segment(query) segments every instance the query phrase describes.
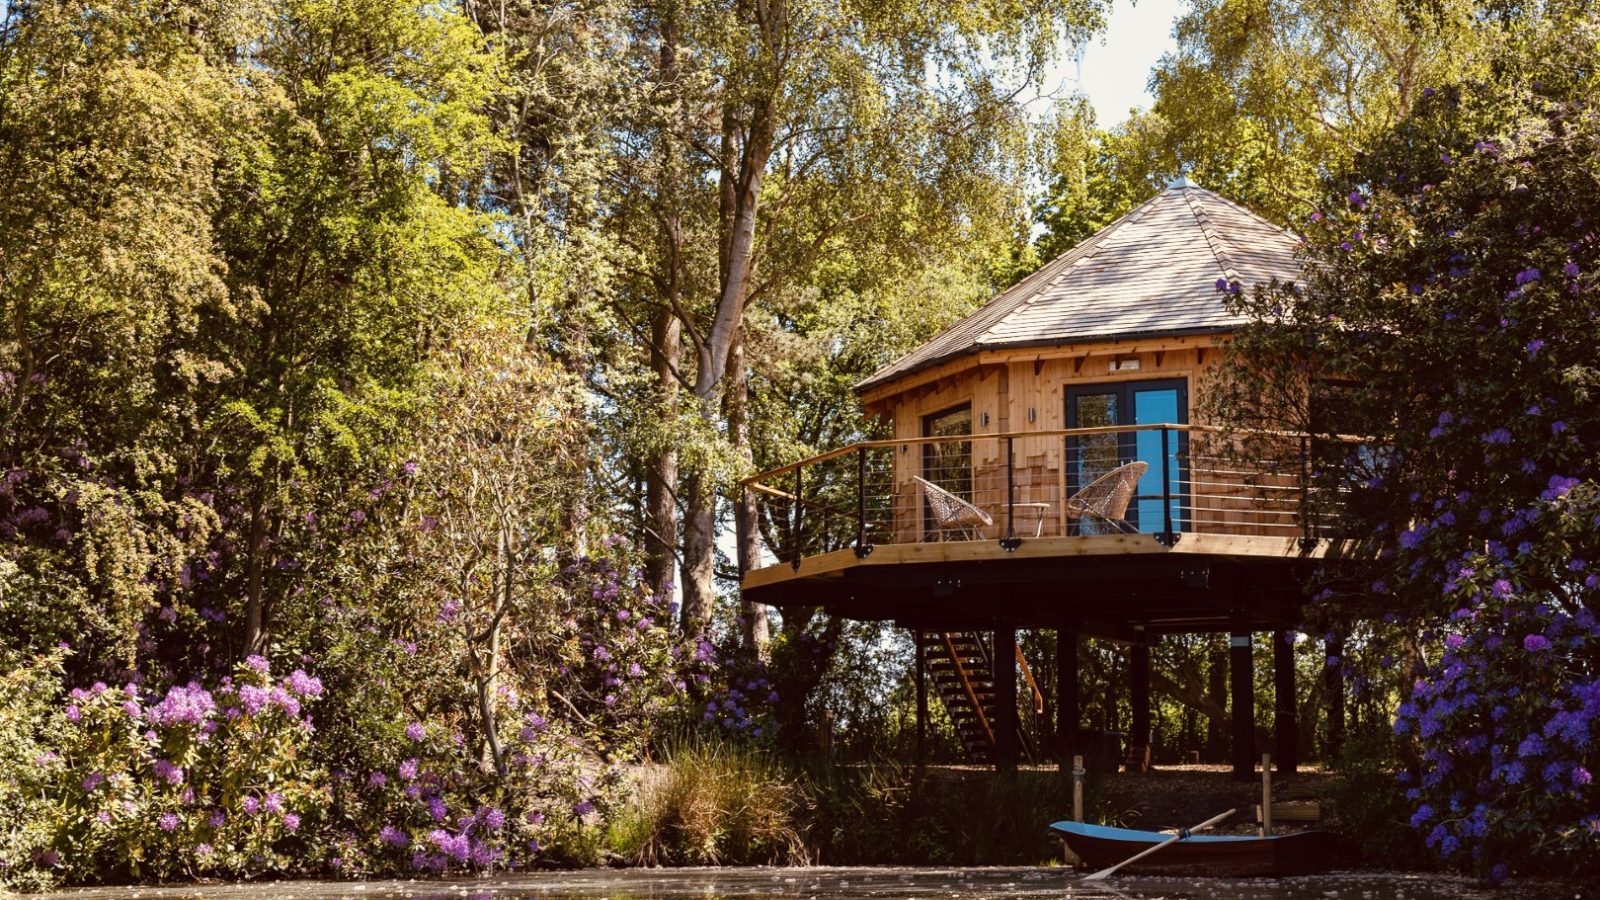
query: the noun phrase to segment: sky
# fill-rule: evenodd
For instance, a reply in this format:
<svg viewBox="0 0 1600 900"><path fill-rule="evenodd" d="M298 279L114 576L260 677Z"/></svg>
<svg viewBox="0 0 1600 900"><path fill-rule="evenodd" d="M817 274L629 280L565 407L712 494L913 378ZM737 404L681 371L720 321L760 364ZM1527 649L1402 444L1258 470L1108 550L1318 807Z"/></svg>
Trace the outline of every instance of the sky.
<svg viewBox="0 0 1600 900"><path fill-rule="evenodd" d="M1107 29L1101 38L1089 42L1084 51L1079 85L1076 66L1071 59L1061 61L1046 77L1045 89L1063 96L1072 94L1078 88L1091 99L1099 126L1108 128L1123 123L1132 107L1148 108L1152 100L1146 89L1149 73L1161 55L1176 48L1172 33L1173 20L1184 10L1184 0L1140 0L1136 5L1126 0L1114 0Z"/></svg>

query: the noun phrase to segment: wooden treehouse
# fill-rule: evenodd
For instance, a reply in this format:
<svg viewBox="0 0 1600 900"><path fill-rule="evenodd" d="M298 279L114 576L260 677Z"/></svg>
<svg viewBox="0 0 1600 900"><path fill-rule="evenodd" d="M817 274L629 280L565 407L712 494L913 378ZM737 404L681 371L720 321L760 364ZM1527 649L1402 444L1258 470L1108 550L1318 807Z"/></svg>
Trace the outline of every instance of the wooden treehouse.
<svg viewBox="0 0 1600 900"><path fill-rule="evenodd" d="M1080 729L1077 651L1080 634L1131 645L1129 760L1143 766L1150 756L1150 648L1166 634L1230 633L1232 764L1246 777L1256 761L1252 636L1269 632L1275 641L1276 757L1291 770L1297 754L1291 632L1300 622L1304 581L1329 553L1327 534L1339 503L1310 486L1307 437L1291 432L1234 432L1190 417L1220 373L1221 347L1242 321L1227 313L1217 281L1253 285L1301 278L1294 237L1235 204L1184 181L1167 189L857 386L864 408L891 423L893 437L843 447L754 476L744 483L761 506L775 558L744 574L744 598L774 606L813 605L847 618L892 621L916 632L919 722L925 722L928 681L948 710L973 760L1010 767L1022 760L1066 759L1087 749ZM1054 629L1058 637L1053 716L1017 649L1017 629Z"/></svg>

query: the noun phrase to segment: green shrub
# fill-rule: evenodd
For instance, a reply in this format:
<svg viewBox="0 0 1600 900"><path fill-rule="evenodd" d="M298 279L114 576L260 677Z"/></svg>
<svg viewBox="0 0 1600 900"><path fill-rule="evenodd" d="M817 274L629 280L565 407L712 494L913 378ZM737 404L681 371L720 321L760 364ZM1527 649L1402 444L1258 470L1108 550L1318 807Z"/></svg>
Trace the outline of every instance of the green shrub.
<svg viewBox="0 0 1600 900"><path fill-rule="evenodd" d="M809 770L807 783L814 799L807 832L818 862L837 865L868 864L932 865L1043 865L1059 859L1059 845L1046 826L1070 814L1072 798L1071 780L1055 772L1021 772L1010 775L942 769L920 770L891 760L854 766L820 765ZM1092 789L1085 799L1092 818L1103 811L1104 803Z"/></svg>
<svg viewBox="0 0 1600 900"><path fill-rule="evenodd" d="M1330 826L1348 837L1360 847L1360 860L1369 865L1384 868L1416 869L1420 866L1431 868L1434 857L1425 849L1421 833L1410 826L1411 807L1396 779L1396 760L1399 754L1393 738L1382 734L1353 737L1341 756L1338 769L1339 777L1327 795L1333 804Z"/></svg>
<svg viewBox="0 0 1600 900"><path fill-rule="evenodd" d="M643 772L633 808L623 813L611 831L611 844L629 861L647 865L805 864L809 858L797 824L807 799L802 788L762 751L716 741L695 741L671 749L664 766Z"/></svg>
<svg viewBox="0 0 1600 900"><path fill-rule="evenodd" d="M7 889L38 890L51 886L52 879L48 867L48 834L44 826L44 814L48 808L39 772L57 757L45 736L58 733L60 712L55 702L64 650L34 658L14 661L0 657L0 669L8 670L0 678L0 821L6 824L0 828L0 895Z"/></svg>

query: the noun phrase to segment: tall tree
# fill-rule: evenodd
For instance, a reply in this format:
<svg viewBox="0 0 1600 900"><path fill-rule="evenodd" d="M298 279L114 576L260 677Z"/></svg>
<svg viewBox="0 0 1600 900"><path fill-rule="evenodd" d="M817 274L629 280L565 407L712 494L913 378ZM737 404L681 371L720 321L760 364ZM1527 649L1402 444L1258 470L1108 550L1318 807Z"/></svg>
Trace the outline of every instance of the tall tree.
<svg viewBox="0 0 1600 900"><path fill-rule="evenodd" d="M917 241L894 238L889 229L959 229L960 208L1018 155L1021 114L1015 97L1035 81L1061 36L1079 37L1098 25L1101 8L1093 2L987 3L929 10L910 3L851 5L776 0L679 7L672 2L650 7L643 18L657 64L652 85L662 97L652 129L631 128L630 135L655 133L660 139L638 147L655 159L668 141L686 177L673 182L686 198L674 207L694 210L696 228L666 231L712 242L654 259L655 283L674 285L674 261L714 251L714 278L691 276L683 297L641 297L651 308L672 307L689 350L668 388L684 385L707 447L681 475L683 619L688 628L708 623L714 603L713 561L718 523L715 495L745 451L715 448L741 433L725 434L723 391L749 374L728 364L739 344L749 308L808 281L822 259L861 239L881 240L877 254L907 253ZM748 518L749 510L737 503L735 518ZM840 189L869 182L871 191ZM626 193L647 194L636 182ZM753 534L748 520L735 531Z"/></svg>

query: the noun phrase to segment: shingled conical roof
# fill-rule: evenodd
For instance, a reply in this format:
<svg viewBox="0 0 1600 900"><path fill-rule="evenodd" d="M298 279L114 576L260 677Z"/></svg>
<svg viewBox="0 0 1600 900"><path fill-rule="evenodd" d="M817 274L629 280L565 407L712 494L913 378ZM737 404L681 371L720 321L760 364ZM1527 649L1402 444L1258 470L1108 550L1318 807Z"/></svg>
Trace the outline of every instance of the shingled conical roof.
<svg viewBox="0 0 1600 900"><path fill-rule="evenodd" d="M1301 281L1302 269L1296 254L1299 239L1239 205L1185 181L1169 187L1004 292L927 343L878 371L856 387L864 391L899 377L957 357L992 349L1048 346L1159 335L1186 335L1228 332L1244 321L1226 311L1216 280L1238 281L1247 289L1259 283Z"/></svg>

